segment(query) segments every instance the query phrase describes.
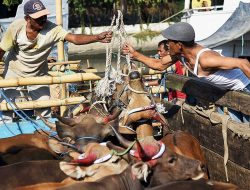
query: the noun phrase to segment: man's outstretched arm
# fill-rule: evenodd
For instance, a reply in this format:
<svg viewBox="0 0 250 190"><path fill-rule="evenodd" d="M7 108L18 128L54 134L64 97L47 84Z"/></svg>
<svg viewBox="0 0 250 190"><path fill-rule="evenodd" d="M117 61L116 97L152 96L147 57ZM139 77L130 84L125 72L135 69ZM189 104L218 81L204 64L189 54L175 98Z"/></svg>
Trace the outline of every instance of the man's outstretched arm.
<svg viewBox="0 0 250 190"><path fill-rule="evenodd" d="M131 45L127 44L123 46L123 53L125 54L129 54L131 58L132 58L143 63L149 67L153 69L162 71L166 69L173 64L171 57L168 55L160 59L151 58L140 53L135 50L134 49Z"/></svg>
<svg viewBox="0 0 250 190"><path fill-rule="evenodd" d="M111 41L112 37L112 32L102 32L102 33L95 35L76 34L69 33L65 36L65 40L69 42L73 43L77 45L82 45L91 43L96 42L109 43Z"/></svg>

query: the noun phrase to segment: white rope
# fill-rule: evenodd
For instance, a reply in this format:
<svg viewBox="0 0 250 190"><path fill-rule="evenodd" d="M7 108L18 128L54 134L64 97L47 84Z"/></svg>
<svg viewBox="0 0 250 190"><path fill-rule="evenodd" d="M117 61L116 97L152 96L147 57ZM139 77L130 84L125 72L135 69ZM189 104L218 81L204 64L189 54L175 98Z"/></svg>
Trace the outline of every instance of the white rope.
<svg viewBox="0 0 250 190"><path fill-rule="evenodd" d="M120 83L120 85L123 81L122 78L122 74L120 66L121 56L121 52L122 44L126 41L127 37L123 21L123 17L122 13L119 9L118 12L117 19L115 15L114 14L109 31L113 32L113 36L111 42L112 43L107 44L106 47L106 63L105 74L104 78L100 80L95 90L97 96L102 98L105 99L105 97L111 96L113 93L115 89L115 85L116 83ZM112 58L113 48L115 44L116 37L116 35L118 40L117 59L117 66L116 70L112 67L111 62L112 64ZM114 25L115 22L115 27Z"/></svg>

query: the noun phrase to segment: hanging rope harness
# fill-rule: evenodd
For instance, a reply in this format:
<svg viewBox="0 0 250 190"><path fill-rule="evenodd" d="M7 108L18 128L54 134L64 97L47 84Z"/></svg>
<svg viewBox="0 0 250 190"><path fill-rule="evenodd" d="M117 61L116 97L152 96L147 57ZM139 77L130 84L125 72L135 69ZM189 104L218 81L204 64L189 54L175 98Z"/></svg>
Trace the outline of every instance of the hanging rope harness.
<svg viewBox="0 0 250 190"><path fill-rule="evenodd" d="M127 36L124 27L122 11L118 10L118 14L116 19L116 15L114 15L111 24L109 31L113 33L113 37L112 38L111 43L107 44L106 47L106 63L105 74L104 78L99 81L96 87L95 92L97 96L104 100L106 96L107 97L108 97L112 95L116 87L115 86L116 83L122 83L122 74L120 66L121 51L122 45L123 44L127 41ZM117 66L116 70L112 67L111 62L112 64L112 58L113 48L115 44L116 40L117 37L117 42L118 46L117 51ZM130 64L130 59L129 55L127 56L126 57L127 63ZM129 65L130 70L131 69L131 65ZM114 27L114 23L116 23L115 25Z"/></svg>

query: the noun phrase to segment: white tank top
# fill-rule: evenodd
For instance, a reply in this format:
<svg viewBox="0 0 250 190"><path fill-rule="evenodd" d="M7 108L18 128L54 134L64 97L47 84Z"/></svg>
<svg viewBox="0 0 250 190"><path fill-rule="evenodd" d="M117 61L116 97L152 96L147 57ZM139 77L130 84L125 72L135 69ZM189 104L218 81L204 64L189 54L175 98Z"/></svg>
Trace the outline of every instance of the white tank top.
<svg viewBox="0 0 250 190"><path fill-rule="evenodd" d="M216 85L221 88L225 89L236 90L243 90L250 82L249 78L239 69L221 70L216 71L215 73L211 74L208 76L199 76L198 74L198 70L199 58L202 53L206 51L213 51L210 49L207 48L200 50L197 55L194 70L194 74L198 77L206 80Z"/></svg>

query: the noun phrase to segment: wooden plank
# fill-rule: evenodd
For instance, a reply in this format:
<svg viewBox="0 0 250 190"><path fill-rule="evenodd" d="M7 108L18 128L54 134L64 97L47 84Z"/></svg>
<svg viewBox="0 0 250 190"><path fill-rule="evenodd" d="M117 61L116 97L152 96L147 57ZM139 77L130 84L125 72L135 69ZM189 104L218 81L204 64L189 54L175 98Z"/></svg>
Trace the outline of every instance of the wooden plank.
<svg viewBox="0 0 250 190"><path fill-rule="evenodd" d="M211 179L214 180L222 181L226 182L225 171L224 169L223 158L222 156L204 147L203 148L203 152L204 150L206 161L207 159L209 174ZM250 170L244 168L230 161L228 161L227 165L229 181L232 183L237 185L242 188L246 189L250 189Z"/></svg>
<svg viewBox="0 0 250 190"><path fill-rule="evenodd" d="M166 86L169 88L176 89L174 90L179 90L189 95L191 95L199 99L202 99L208 101L206 102L211 102L217 105L229 107L235 110L237 110L247 115L250 115L250 94L248 93L241 92L235 91L231 91L223 90L215 86L210 83L202 81L196 78L187 77L178 75L170 74L168 74L167 77Z"/></svg>
<svg viewBox="0 0 250 190"><path fill-rule="evenodd" d="M195 113L190 113L183 109L184 125L182 122L181 113L181 109L177 110L179 106L174 106L170 108L166 117L170 125L171 129L176 130L180 130L189 131L193 135L200 141L201 145L217 153L222 156L224 155L224 147L222 133L221 124L213 125L210 120ZM245 151L250 149L250 141L236 136L228 129L228 138L229 156L229 160L234 162L247 169L250 169L250 151ZM242 124L238 123L239 127Z"/></svg>

